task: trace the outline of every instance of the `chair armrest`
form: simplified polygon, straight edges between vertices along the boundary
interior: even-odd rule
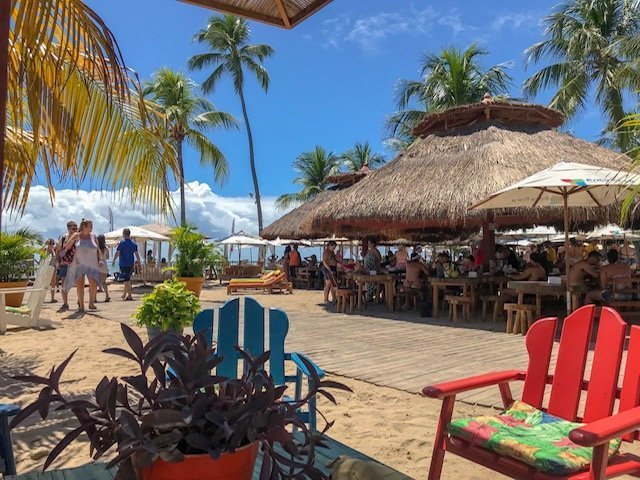
[[[310,367],[312,367],[316,374],[319,378],[323,378],[325,374],[323,370],[318,366],[307,356],[303,354],[299,353],[291,353],[289,359],[295,364],[299,371],[307,377],[311,377],[311,373],[307,365],[302,360],[303,357],[308,363]]]
[[[25,293],[45,291],[49,290],[51,288],[48,284],[47,286],[42,288],[24,287],[0,288],[0,295],[20,293]]]
[[[511,381],[524,379],[526,373],[516,370],[510,370],[506,371],[496,372],[452,381],[424,387],[422,393],[426,396],[432,398],[442,398],[454,395],[458,393],[485,387]]]
[[[640,428],[640,407],[636,407],[616,414],[587,424],[570,432],[569,437],[574,443],[588,447],[594,447],[605,443],[615,438]]]

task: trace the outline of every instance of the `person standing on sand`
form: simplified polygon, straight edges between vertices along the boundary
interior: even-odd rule
[[[106,241],[105,236],[101,234],[97,236],[100,264],[100,272],[101,282],[105,295],[105,303],[110,301],[108,286],[106,280],[108,276],[108,269],[107,262],[110,256],[109,251],[106,245]]]
[[[135,265],[140,263],[140,257],[137,244],[131,240],[130,236],[131,234],[129,229],[125,228],[123,231],[123,240],[120,241],[116,249],[116,253],[113,260],[112,265],[119,259],[119,264],[121,275],[124,281],[124,290],[122,295],[122,299],[128,301],[133,300],[132,295],[132,288],[131,277]]]
[[[68,292],[64,287],[69,265],[72,261],[76,249],[72,245],[67,250],[65,247],[67,239],[76,233],[78,229],[77,223],[74,221],[69,221],[67,224],[67,235],[61,235],[55,248],[56,255],[58,256],[58,267],[57,276],[61,284],[61,292],[63,304],[58,311],[66,311],[69,307],[68,302]]]
[[[331,294],[332,302],[336,301],[335,291],[331,276],[336,275],[338,262],[336,257],[335,250],[337,245],[335,241],[331,240],[327,244],[322,256],[321,269],[324,279],[324,302],[329,303],[329,294]]]
[[[62,290],[67,292],[75,285],[77,290],[78,302],[78,312],[84,312],[84,298],[85,276],[88,280],[89,284],[89,309],[92,310],[98,309],[95,305],[98,285],[100,284],[100,261],[98,251],[98,245],[96,237],[92,234],[93,225],[91,220],[83,219],[80,223],[79,230],[68,238],[63,249],[63,255],[70,249],[75,248],[75,252],[67,273],[65,282]]]

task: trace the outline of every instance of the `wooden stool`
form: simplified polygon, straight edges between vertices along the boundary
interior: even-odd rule
[[[533,315],[536,310],[536,306],[534,305],[509,303],[505,303],[503,308],[507,313],[507,321],[506,332],[515,334],[520,333],[524,335],[533,323]]]
[[[353,311],[355,307],[355,303],[357,296],[357,291],[349,289],[336,288],[335,292],[337,304],[336,303],[337,312],[342,313],[346,313],[347,309],[347,301],[348,303],[349,312]]]
[[[401,310],[403,305],[407,305],[407,308],[412,308],[417,311],[418,309],[418,301],[420,294],[419,290],[411,289],[404,289],[398,292],[394,296],[394,301],[396,302],[396,306],[397,310]]]
[[[455,296],[446,296],[445,299],[449,304],[449,319],[453,322],[457,321],[457,307],[460,306],[461,308],[461,313],[464,320],[469,321],[471,311],[471,307],[472,301],[471,297]]]
[[[489,306],[492,305],[493,309],[492,319],[494,323],[497,323],[500,313],[500,307],[504,300],[502,296],[496,295],[487,295],[481,296],[482,308],[482,321],[486,321],[487,317],[487,311]]]

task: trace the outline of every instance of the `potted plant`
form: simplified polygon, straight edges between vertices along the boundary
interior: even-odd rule
[[[0,232],[0,288],[9,288],[24,287],[28,286],[29,277],[33,272],[35,267],[34,260],[35,255],[41,253],[41,249],[33,245],[43,242],[38,234],[27,229],[23,229],[12,233]],[[23,301],[24,293],[6,294],[6,306],[20,307]]]
[[[192,291],[188,290],[184,283],[176,280],[166,280],[165,282],[156,286],[150,294],[144,296],[141,303],[133,317],[137,319],[137,325],[146,327],[150,340],[163,332],[172,331],[176,333],[182,333],[184,327],[192,325],[194,318],[200,310],[200,305],[198,299]]]
[[[172,241],[177,250],[176,260],[171,268],[175,273],[177,280],[185,283],[188,289],[192,291],[199,298],[204,281],[204,270],[216,261],[214,246],[205,242],[205,238],[192,226],[188,225],[173,230]]]
[[[212,371],[222,360],[207,346],[203,336],[192,337],[165,333],[145,344],[131,328],[122,323],[121,328],[130,349],[112,348],[103,351],[131,360],[135,365],[135,372],[130,376],[103,378],[97,386],[93,399],[67,397],[61,390],[61,378],[74,354],[70,355],[61,365],[52,369],[48,378],[35,376],[16,376],[17,380],[44,385],[37,400],[22,410],[12,421],[12,429],[36,412],[45,420],[51,410],[66,411],[75,416],[79,423],[77,428],[69,432],[51,452],[45,462],[45,469],[80,433],[86,433],[90,439],[92,460],[98,460],[106,454],[115,454],[108,467],[118,466],[117,480],[173,480],[181,478],[192,480],[251,480],[257,453],[261,448],[263,459],[260,474],[262,480],[292,478],[327,479],[314,465],[314,448],[322,445],[322,438],[330,424],[321,432],[311,431],[297,416],[295,411],[319,394],[336,403],[328,388],[349,389],[343,385],[315,377],[307,395],[296,401],[284,400],[285,386],[276,386],[264,367],[269,357],[269,351],[255,359],[237,347],[247,366],[241,378],[232,379],[216,376]],[[170,347],[172,355],[166,358],[161,352]],[[316,372],[309,363],[309,371]],[[166,374],[170,365],[172,373]]]

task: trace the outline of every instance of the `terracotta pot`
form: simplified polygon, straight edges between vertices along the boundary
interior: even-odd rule
[[[183,461],[178,463],[169,463],[159,459],[154,462],[152,466],[140,470],[140,480],[175,480],[179,479],[198,480],[252,480],[253,473],[258,452],[258,443],[254,442],[231,453],[224,453],[217,459],[212,459],[208,454],[196,455],[187,455]]]
[[[8,294],[5,296],[6,306],[16,307],[20,307],[22,304],[24,296],[24,293],[14,293],[12,294]],[[4,282],[0,282],[0,288],[13,288],[28,287],[29,281],[27,280],[21,280],[23,281]]]
[[[199,298],[201,293],[204,282],[204,277],[176,277],[176,280],[182,282],[186,284],[186,288],[195,294]]]

